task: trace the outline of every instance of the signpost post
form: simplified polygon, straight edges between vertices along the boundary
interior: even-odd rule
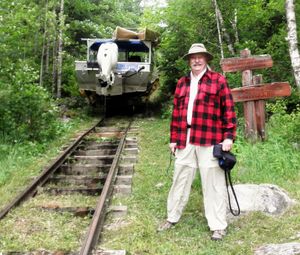
[[[239,58],[229,58],[221,60],[221,67],[224,72],[231,72],[242,71],[242,88],[235,88],[231,90],[233,98],[235,102],[243,102],[244,106],[245,128],[245,137],[252,142],[258,141],[256,139],[264,140],[266,139],[265,120],[265,100],[269,98],[287,96],[291,95],[291,88],[288,82],[277,82],[262,84],[262,75],[252,76],[252,70],[257,69],[262,69],[272,67],[273,63],[271,56],[267,55],[255,56],[251,56],[250,50],[246,49],[241,51]]]

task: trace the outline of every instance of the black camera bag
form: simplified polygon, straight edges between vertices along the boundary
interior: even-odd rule
[[[218,145],[214,145],[213,152],[213,156],[217,158],[218,160],[219,166],[224,170],[225,176],[226,185],[228,197],[228,199],[230,211],[234,216],[238,216],[240,213],[240,209],[238,201],[232,184],[230,172],[236,163],[236,158],[234,154],[228,151],[223,151],[222,148],[222,144],[216,144]],[[229,179],[230,186],[236,202],[237,208],[238,208],[237,213],[234,212],[231,205],[230,197],[228,187],[228,181]]]

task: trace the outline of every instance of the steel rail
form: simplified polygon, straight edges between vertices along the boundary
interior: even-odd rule
[[[55,161],[55,162],[45,169],[26,189],[17,196],[16,196],[14,200],[0,212],[0,220],[4,218],[11,209],[17,206],[27,199],[27,198],[31,197],[37,192],[37,188],[45,183],[51,174],[55,172],[61,165],[64,161],[76,148],[85,136],[92,131],[99,125],[103,122],[104,118],[103,117],[100,121],[91,128],[86,131],[78,138],[65,150],[63,152]]]
[[[87,255],[91,253],[99,238],[100,234],[103,224],[105,211],[111,197],[113,186],[116,176],[118,163],[120,158],[121,153],[123,150],[127,133],[131,125],[131,120],[125,131],[121,139],[117,149],[116,155],[113,161],[108,174],[107,178],[100,196],[97,202],[97,205],[90,225],[84,241],[79,254],[82,255]]]

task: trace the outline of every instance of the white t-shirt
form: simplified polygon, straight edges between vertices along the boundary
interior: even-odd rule
[[[198,83],[200,79],[201,79],[205,72],[206,72],[207,68],[205,68],[198,76],[194,76],[192,72],[190,72],[191,79],[190,88],[190,94],[188,106],[187,115],[187,124],[190,125],[191,125],[193,109],[194,100],[195,100],[198,90]]]

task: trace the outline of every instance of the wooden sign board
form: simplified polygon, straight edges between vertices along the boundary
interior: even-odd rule
[[[255,56],[243,57],[239,57],[223,59],[221,60],[220,64],[224,72],[232,72],[257,69],[262,69],[270,67],[274,66],[273,65],[273,61],[270,55],[259,55],[257,56],[253,55]]]
[[[291,95],[291,88],[288,82],[276,82],[267,84],[263,84],[261,75],[252,76],[252,69],[262,69],[272,67],[273,63],[272,59],[270,55],[264,55],[252,56],[250,49],[245,49],[240,52],[240,57],[222,59],[220,63],[223,72],[231,72],[242,71],[242,83],[243,87],[237,88],[231,90],[234,102],[243,102],[244,107],[245,127],[245,137],[249,140],[253,142],[258,139],[265,140],[266,136],[265,123],[265,99],[276,97],[287,96]]]
[[[275,83],[270,83],[254,85],[250,86],[243,86],[245,87],[231,89],[231,91],[233,98],[234,102],[242,102],[258,100],[271,98],[273,97],[290,96],[291,94],[291,88],[288,82],[273,82]]]

